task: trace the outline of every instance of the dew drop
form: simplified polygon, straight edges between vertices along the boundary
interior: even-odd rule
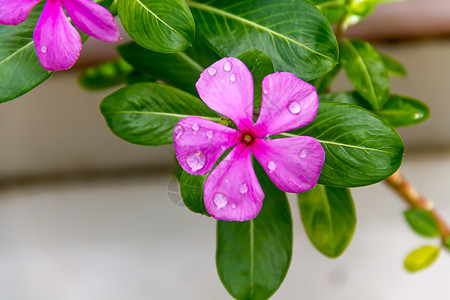
[[[222,151],[224,151],[228,148],[224,145],[222,145],[221,148]]]
[[[269,91],[266,89],[264,89],[263,92],[266,96],[267,95],[269,94]]]
[[[217,69],[213,67],[209,67],[211,68],[208,68],[208,73],[210,76],[214,76],[217,72]]]
[[[233,83],[236,82],[236,76],[234,73],[229,76],[229,80]]]
[[[42,47],[41,45],[41,51],[42,53],[46,53],[48,49],[47,50],[47,46],[43,45]]]
[[[212,130],[208,130],[206,134],[206,136],[209,138],[207,139],[212,139],[213,137],[213,131]]]
[[[232,203],[234,204],[231,204],[231,208],[234,209],[236,209],[236,204]]]
[[[300,104],[296,101],[291,101],[288,106],[288,110],[293,114],[299,114],[301,112],[301,108]]]
[[[200,129],[200,125],[197,123],[193,123],[192,125],[192,129],[194,132],[194,133]]]
[[[269,161],[267,166],[269,170],[270,174],[271,173],[276,169],[276,163],[273,161]]]
[[[413,116],[413,117],[415,120],[419,119],[423,117],[423,113],[415,113]]]
[[[299,156],[299,157],[303,159],[306,158],[308,153],[306,149],[304,149],[300,151]]]
[[[195,151],[190,153],[189,153],[187,157],[187,162],[188,166],[193,170],[191,171],[197,171],[201,169],[205,166],[206,162],[206,156],[200,151]]]
[[[231,62],[227,61],[225,62],[223,67],[226,72],[232,71],[231,70],[232,66]]]
[[[225,207],[228,201],[227,197],[225,195],[221,193],[216,193],[214,197],[214,201],[215,205],[219,208]]]
[[[242,183],[244,184],[241,184],[239,188],[239,192],[242,194],[246,194],[248,191],[248,187],[246,183]]]
[[[183,126],[179,125],[178,125],[175,127],[175,131],[174,129],[176,136],[176,138],[180,138],[181,136],[184,132],[185,131]]]

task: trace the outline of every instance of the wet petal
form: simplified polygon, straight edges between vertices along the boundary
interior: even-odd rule
[[[16,25],[23,22],[27,17],[32,8],[42,0],[0,0],[0,24],[9,25]]]
[[[175,150],[178,161],[183,169],[187,172],[194,175],[203,175],[208,173],[213,167],[219,157],[229,148],[236,145],[238,131],[220,124],[198,117],[187,117],[179,122],[174,129],[174,140]]]
[[[305,136],[298,136],[300,137],[283,138],[268,140],[257,139],[252,145],[252,153],[265,170],[270,178],[278,188],[286,192],[299,193],[309,190],[316,185],[325,159],[325,153],[319,141],[311,137]]]
[[[68,13],[75,26],[85,33],[102,41],[109,42],[114,42],[120,40],[120,35],[117,27],[111,14],[107,9],[96,3],[89,0],[60,0]]]
[[[209,214],[216,219],[231,221],[244,221],[249,220],[257,216],[261,210],[264,194],[253,169],[251,155],[248,147],[241,145],[237,145],[211,173],[206,180],[204,188],[204,196],[205,206]]]
[[[317,93],[314,87],[306,82],[296,77],[294,74],[282,72],[283,73],[274,73],[265,77],[262,84],[263,91],[262,98],[262,105],[259,117],[255,125],[256,128],[263,127],[267,134],[272,135],[296,129],[310,123],[315,117],[317,113],[319,100]]]
[[[61,5],[59,0],[47,0],[42,13],[37,24],[33,35],[36,51],[40,62],[43,67],[51,71],[64,70],[71,68],[79,57],[82,45],[80,36],[76,30],[71,24],[67,18]]]
[[[238,59],[230,57],[226,57],[216,62],[204,71],[197,82],[196,87],[200,97],[209,107],[220,114],[225,116],[234,121],[234,122],[240,130],[246,130],[252,125],[253,109],[253,79],[250,72],[243,62]]]

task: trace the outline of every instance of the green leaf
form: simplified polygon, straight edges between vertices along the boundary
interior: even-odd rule
[[[399,1],[397,0],[353,0],[350,4],[346,6],[348,13],[346,18],[344,22],[344,26],[347,27],[356,24],[369,15],[373,12],[378,3],[382,2]]]
[[[197,24],[199,34],[222,56],[235,56],[252,49],[258,49],[269,55],[273,61],[276,71],[292,72],[304,80],[310,80],[320,76],[332,69],[337,62],[338,52],[336,39],[330,25],[326,19],[313,4],[305,0],[296,0],[277,2],[266,0],[251,0],[247,1],[231,0],[226,1],[220,0],[187,1],[192,10]]]
[[[310,240],[317,250],[329,257],[334,258],[342,254],[350,242],[355,230],[356,222],[356,214],[352,198],[349,190],[344,188],[334,188],[321,185],[317,185],[316,187],[306,192],[297,195],[300,209],[301,217],[305,230]]]
[[[392,95],[389,99],[383,108],[376,112],[381,116],[390,124],[394,127],[408,126],[416,124],[425,121],[429,116],[430,112],[428,107],[426,104],[419,100],[405,96],[397,95]]]
[[[183,170],[181,176],[180,182],[180,186],[181,194],[183,201],[187,208],[193,212],[198,213],[209,216],[204,203],[203,192],[204,184],[208,175],[202,175],[204,176],[196,175],[191,175]]]
[[[323,103],[327,102],[340,103],[344,103],[356,105],[364,108],[368,110],[372,110],[371,109],[370,105],[355,91],[351,91],[353,92],[336,92],[319,95],[320,102]]]
[[[95,66],[89,67],[80,74],[78,79],[81,86],[89,90],[96,90],[103,89],[119,85],[126,82],[129,75],[134,69],[131,65],[128,64],[125,60],[121,59],[117,59],[112,61],[106,62]]]
[[[404,211],[404,215],[408,223],[413,230],[417,233],[424,236],[429,237],[435,237],[440,235],[439,225],[437,223],[433,218],[430,212],[428,211],[417,209],[410,209]]]
[[[381,57],[386,68],[388,73],[397,76],[403,77],[407,75],[406,69],[404,67],[400,62],[389,56],[380,53]]]
[[[195,45],[184,52],[180,52],[172,54],[164,54],[151,51],[141,47],[135,43],[131,43],[119,46],[118,51],[122,57],[137,69],[145,73],[153,76],[176,87],[184,90],[194,95],[197,95],[195,84],[203,70],[220,58],[205,45],[200,41],[196,41]]]
[[[106,97],[102,102],[100,106],[101,111],[110,129],[119,137],[131,143],[154,146],[173,143],[173,127],[184,117],[193,115],[220,122],[220,118],[199,99],[185,92],[169,86],[153,83],[137,83],[123,88]]]
[[[274,73],[274,68],[273,63],[268,55],[258,50],[250,50],[242,54],[237,57],[248,67],[252,74],[254,85],[254,111],[258,111],[261,106],[262,96],[262,82],[265,76]],[[256,121],[257,115],[255,112],[254,121]]]
[[[310,82],[316,89],[317,93],[320,94],[326,93],[330,86],[332,82],[335,78],[341,69],[341,65],[336,65],[333,69],[324,75]]]
[[[379,109],[388,101],[390,84],[386,68],[381,57],[375,49],[368,42],[357,40],[342,40],[340,47],[340,58],[349,79],[359,94],[369,102],[375,109]]]
[[[450,236],[447,236],[444,241],[444,242],[443,246],[444,245],[446,249],[450,251]]]
[[[218,272],[221,280],[228,292],[236,299],[250,299],[254,300],[267,299],[278,289],[286,274],[290,264],[293,244],[292,221],[288,202],[285,193],[280,191],[269,179],[259,165],[256,169],[265,197],[261,212],[255,219],[244,222],[234,222],[218,221],[217,234],[217,247],[216,260]]]
[[[185,50],[193,41],[195,36],[195,25],[194,20],[190,11],[184,0],[118,0],[118,13],[121,21],[125,29],[135,42],[148,49],[159,52],[171,53]]]
[[[338,103],[320,103],[318,114],[312,123],[302,128],[280,135],[289,136],[305,135],[314,137],[320,141],[326,153],[325,162],[319,180],[319,184],[338,187],[355,187],[369,185],[381,181],[393,174],[399,167],[402,160],[404,147],[401,139],[396,131],[378,116],[360,107],[348,104]]]
[[[317,8],[321,11],[331,24],[333,24],[337,22],[343,16],[346,11],[346,9],[345,0],[312,0],[313,3],[316,4]]]
[[[8,25],[0,25],[0,103],[14,99],[24,94],[40,84],[51,76],[53,73],[47,70],[42,67],[37,57],[33,39],[33,31],[43,7],[44,3],[39,3],[33,9],[28,16],[26,21],[16,26]]]
[[[431,246],[425,246],[415,250],[408,255],[405,260],[404,265],[406,269],[410,272],[415,272],[423,269],[427,267],[433,263],[439,255],[440,249],[439,247]]]

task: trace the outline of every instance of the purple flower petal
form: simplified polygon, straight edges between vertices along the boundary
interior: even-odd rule
[[[52,71],[63,70],[71,68],[79,57],[82,45],[80,36],[76,30],[71,24],[65,14],[59,0],[47,0],[42,13],[37,24],[33,35],[36,51],[41,65],[48,70]]]
[[[244,221],[249,220],[257,216],[261,210],[264,194],[258,181],[252,165],[251,155],[248,147],[241,145],[237,145],[211,173],[206,180],[204,188],[204,196],[205,206],[209,214],[216,219],[231,221]]]
[[[98,4],[89,0],[61,0],[61,2],[71,18],[76,27],[85,33],[102,41],[109,42],[114,42],[120,40],[120,36],[119,31],[110,12],[105,8]]]
[[[32,8],[42,0],[0,0],[0,24],[9,25],[17,25],[23,22],[27,17]]]
[[[270,135],[274,135],[299,128],[308,124],[313,121],[317,113],[319,100],[317,93],[314,87],[306,82],[298,78],[293,73],[274,73],[265,77],[262,84],[263,91],[262,98],[262,105],[259,117],[255,125],[256,128],[261,127]]]
[[[174,128],[174,141],[176,156],[182,168],[187,172],[194,175],[205,175],[211,170],[219,157],[229,148],[235,145],[237,141],[236,137],[239,132],[233,129],[217,123],[198,117],[187,117],[180,121]]]
[[[218,61],[209,67],[201,74],[199,79],[196,84],[196,87],[200,97],[211,109],[233,120],[240,130],[245,130],[252,126],[253,110],[253,79],[250,72],[243,62],[238,59],[230,57],[226,57]]]
[[[282,138],[270,140],[258,139],[252,145],[252,153],[265,170],[270,178],[278,188],[286,192],[299,193],[309,190],[316,185],[325,159],[325,153],[319,141],[311,137],[305,136],[298,136],[300,137]]]

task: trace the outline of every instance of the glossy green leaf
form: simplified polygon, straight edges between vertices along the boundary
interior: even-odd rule
[[[207,175],[202,176],[198,175],[191,175],[183,170],[181,174],[180,185],[181,195],[184,203],[188,209],[193,212],[198,213],[209,216],[205,207],[203,196],[203,190]]]
[[[332,82],[335,78],[341,69],[341,65],[336,65],[333,69],[324,75],[314,80],[309,82],[311,84],[315,87],[318,94],[322,94],[327,92]]]
[[[344,23],[346,27],[356,24],[372,13],[377,5],[382,2],[399,1],[397,0],[352,0],[349,5],[346,6],[348,13]]]
[[[375,49],[368,42],[357,40],[342,40],[340,47],[340,58],[347,75],[349,79],[359,94],[369,102],[375,109],[379,109],[388,101],[390,84],[386,68],[381,57]]]
[[[119,137],[131,143],[156,146],[157,145],[169,144],[173,142],[173,131],[174,127],[179,121],[185,117],[194,115],[203,117],[212,120],[220,121],[220,118],[199,99],[185,92],[169,86],[153,83],[137,83],[123,88],[106,97],[102,102],[100,106],[101,111],[110,129]]]
[[[195,45],[184,52],[180,52],[172,54],[166,54],[154,52],[141,47],[135,43],[129,43],[118,47],[118,51],[122,57],[137,69],[145,73],[153,76],[176,87],[184,90],[194,95],[197,95],[195,84],[203,70],[220,58],[216,54],[200,41],[196,41]]]
[[[317,250],[329,257],[334,258],[342,254],[350,242],[356,227],[356,214],[352,198],[349,189],[329,187],[322,185],[317,185],[316,187],[306,192],[297,195],[300,209],[301,217],[305,230],[310,240]]]
[[[340,103],[344,103],[356,105],[364,108],[368,110],[372,110],[369,104],[355,91],[351,92],[336,92],[318,95],[321,103],[329,102]]]
[[[37,86],[50,77],[52,73],[42,67],[36,55],[33,37],[33,31],[40,14],[43,7],[44,3],[38,3],[30,13],[26,21],[16,26],[8,25],[0,25],[0,103],[14,99],[22,95]]]
[[[262,82],[265,76],[274,73],[274,68],[273,63],[268,55],[258,50],[250,50],[246,52],[238,56],[238,57],[248,68],[251,72],[253,77],[254,87],[254,111],[258,111],[261,106],[262,96]],[[256,122],[257,114],[255,114],[254,118]]]
[[[346,5],[345,0],[312,0],[313,3],[316,4],[317,8],[321,11],[331,24],[333,24],[337,22],[343,16],[346,11]]]
[[[428,107],[426,104],[419,100],[405,96],[397,95],[392,95],[389,99],[383,108],[376,112],[381,116],[390,124],[394,127],[408,126],[416,124],[425,121],[429,116],[430,112]]]
[[[285,193],[276,188],[259,165],[256,169],[265,197],[261,212],[255,219],[244,222],[236,222],[218,221],[217,234],[217,247],[216,260],[218,272],[221,280],[228,292],[236,299],[250,299],[254,300],[267,299],[278,289],[284,278],[290,265],[293,242],[292,223],[289,205]]]
[[[404,211],[404,215],[408,223],[413,230],[417,233],[424,236],[429,237],[435,237],[440,235],[439,225],[433,218],[430,212],[428,211],[417,209],[410,209]]]
[[[406,269],[410,272],[415,272],[424,269],[430,265],[436,260],[438,256],[440,251],[440,247],[430,246],[425,246],[415,250],[408,255],[405,260],[404,265]]]
[[[130,65],[123,59],[117,59],[117,60],[106,62],[95,66],[89,67],[80,74],[78,79],[81,86],[89,90],[96,90],[103,89],[115,86],[127,82],[128,75],[135,69]]]
[[[337,62],[338,52],[336,39],[330,25],[326,19],[313,4],[305,0],[296,0],[277,2],[266,0],[251,0],[247,1],[233,0],[226,1],[220,0],[200,0],[198,1],[188,1],[188,5],[192,8],[199,32],[216,51],[223,56],[237,56],[251,49],[258,49],[269,55],[273,61],[276,71],[292,72],[304,80],[311,80],[324,74],[331,70]]]
[[[144,47],[153,51],[168,53],[183,51],[193,42],[195,35],[195,25],[193,17],[189,9],[184,0],[118,0],[118,13],[121,21],[125,29],[135,42]]]
[[[318,114],[312,123],[302,128],[282,135],[287,136],[305,135],[314,137],[320,141],[326,153],[325,162],[319,179],[319,183],[330,186],[341,187],[353,187],[369,185],[381,181],[393,174],[399,167],[402,160],[404,147],[401,139],[396,131],[378,116],[360,107],[348,104],[338,103],[320,103]]]
[[[384,54],[380,54],[388,73],[394,75],[402,77],[407,75],[406,69],[404,67],[400,62],[391,57]]]

